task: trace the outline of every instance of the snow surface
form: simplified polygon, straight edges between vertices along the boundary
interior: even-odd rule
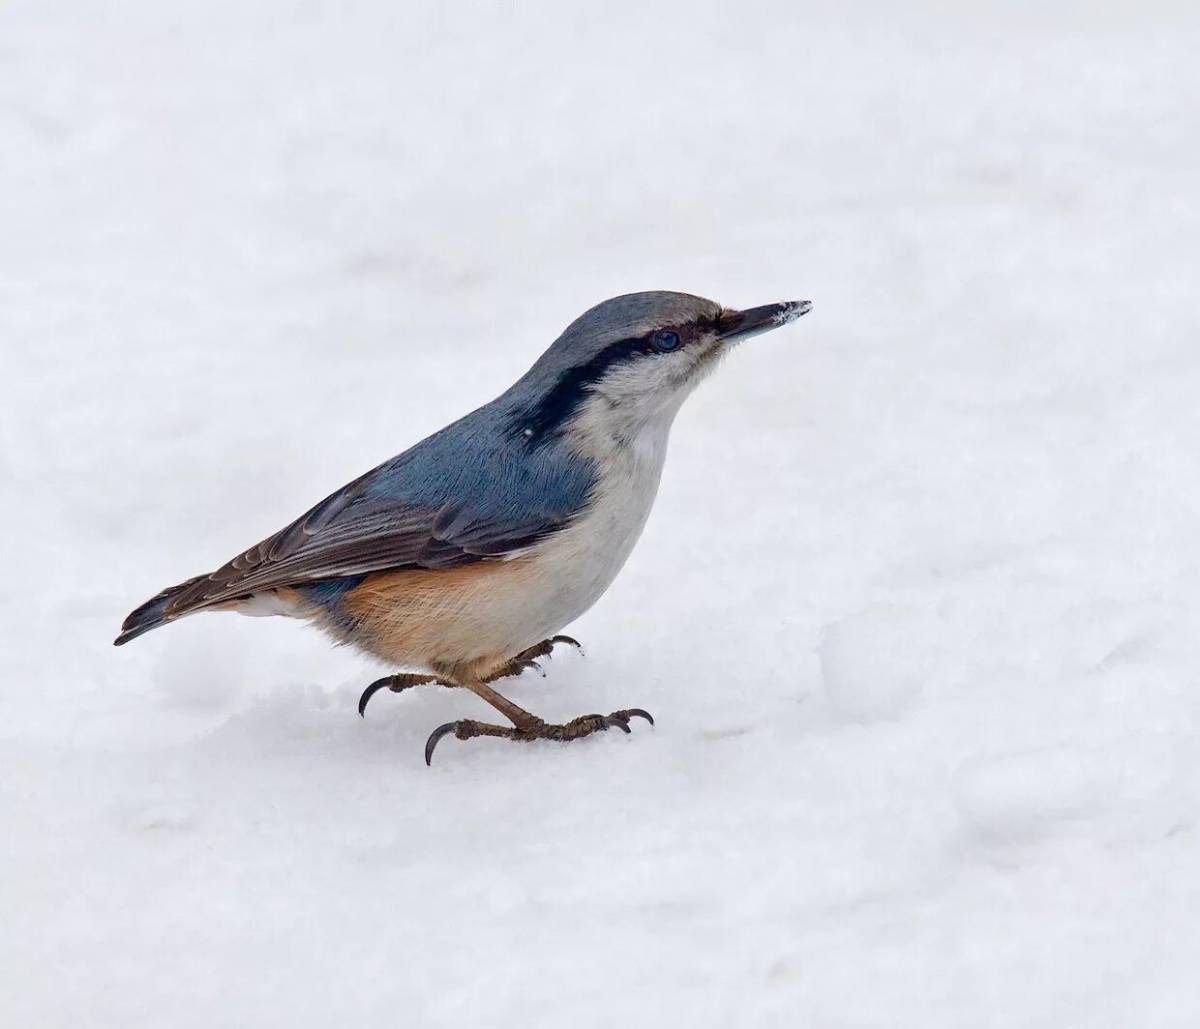
[[[1194,1027],[1200,1024],[1200,541],[1200,142],[1200,16],[1193,5],[1054,6],[563,5],[8,2],[0,13],[0,467],[5,572],[0,737],[0,1018],[4,1026],[415,1026]],[[444,741],[431,771],[420,760],[425,735],[443,720],[488,713],[475,698],[440,689],[377,697],[363,722],[353,705],[378,668],[286,621],[199,616],[115,651],[109,644],[125,612],[163,586],[215,566],[350,478],[498,392],[580,311],[606,296],[644,288],[687,289],[739,306],[811,298],[812,315],[743,346],[680,415],[657,508],[635,556],[608,595],[571,629],[588,647],[512,684],[511,696],[549,718],[644,704],[659,724],[570,746]]]

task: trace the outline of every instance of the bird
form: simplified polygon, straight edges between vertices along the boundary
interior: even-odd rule
[[[499,694],[492,684],[533,667],[559,644],[580,646],[561,632],[604,594],[630,555],[654,505],[673,421],[684,401],[736,343],[787,324],[810,311],[810,301],[791,301],[737,310],[696,295],[652,290],[607,299],[576,318],[522,376],[499,396],[337,490],[288,525],[217,569],[165,589],[128,614],[114,643],[119,646],[187,614],[218,610],[303,619],[335,639],[402,670],[368,685],[358,704],[360,716],[374,693],[432,684],[468,689],[496,710],[508,724],[461,719],[438,726],[428,738],[423,755],[428,766],[442,737],[573,741],[613,728],[629,734],[631,718],[655,721],[642,707],[581,716],[562,723],[548,723]]]

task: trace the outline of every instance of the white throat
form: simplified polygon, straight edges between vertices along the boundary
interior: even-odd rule
[[[538,587],[535,596],[529,597],[530,639],[554,633],[587,610],[608,588],[630,555],[648,519],[657,492],[666,453],[671,424],[678,406],[658,411],[649,421],[613,409],[606,399],[598,395],[587,399],[567,430],[568,446],[596,465],[597,480],[585,512],[565,528],[534,548]]]

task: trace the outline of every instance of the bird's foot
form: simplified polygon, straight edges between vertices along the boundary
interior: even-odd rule
[[[358,713],[365,718],[365,708],[372,696],[385,688],[398,693],[416,686],[432,683],[436,683],[447,686],[452,685],[443,681],[432,675],[415,673],[399,673],[384,677],[372,683],[363,691],[358,703]]]
[[[564,635],[556,635],[539,643],[516,655],[497,671],[483,680],[488,683],[509,677],[519,676],[523,671],[532,668],[544,676],[537,659],[551,654],[556,644],[563,643],[571,645],[582,653],[583,649],[580,643],[572,637]]]
[[[535,718],[520,725],[504,726],[470,720],[461,720],[440,725],[429,737],[425,749],[426,764],[431,765],[433,753],[439,741],[445,736],[453,734],[459,740],[467,740],[481,736],[496,737],[525,742],[542,739],[564,742],[578,739],[615,727],[627,734],[631,732],[629,722],[632,717],[642,717],[653,726],[654,720],[646,710],[634,708],[616,711],[607,715],[591,714],[578,717],[562,724],[551,724]]]

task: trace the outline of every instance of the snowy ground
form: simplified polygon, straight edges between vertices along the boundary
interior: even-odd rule
[[[724,11],[588,5],[471,12],[393,4],[57,4],[12,0],[0,12],[0,471],[5,574],[0,723],[0,1024],[7,1026],[475,1025],[1190,1028],[1200,1024],[1200,402],[1199,15],[1148,3],[1053,12],[731,5]],[[588,647],[513,685],[512,696],[550,718],[644,704],[659,726],[567,747],[445,740],[430,771],[419,754],[430,729],[481,704],[446,690],[378,697],[364,722],[353,703],[378,669],[286,621],[200,616],[115,651],[109,642],[127,610],[164,585],[213,567],[345,481],[499,391],[580,311],[608,295],[642,288],[686,289],[738,306],[808,297],[815,311],[794,327],[747,343],[681,414],[655,517],[618,584],[572,630]]]

